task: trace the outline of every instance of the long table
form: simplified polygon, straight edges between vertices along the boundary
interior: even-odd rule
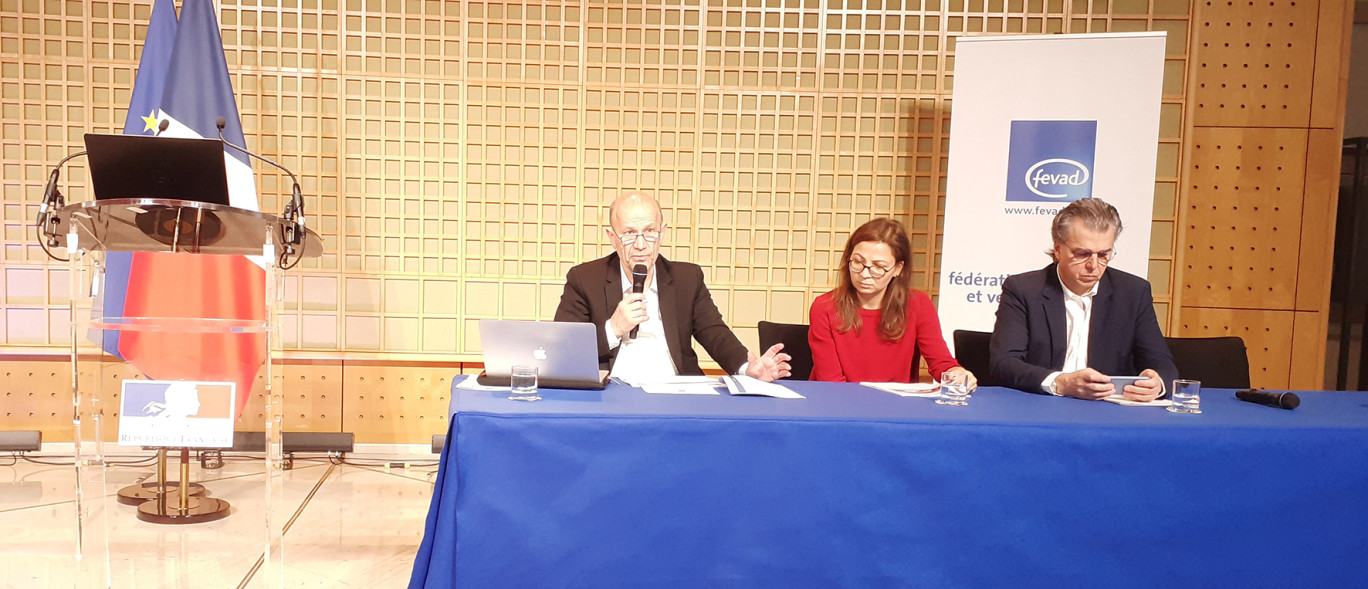
[[[981,387],[966,407],[949,407],[850,384],[794,382],[802,401],[755,397],[653,395],[617,383],[602,391],[547,390],[539,402],[508,401],[502,393],[453,390],[453,415],[410,587],[961,587],[1012,586],[1368,587],[1368,392],[1305,392],[1299,409],[1287,411],[1237,401],[1230,390],[1205,390],[1200,416]]]

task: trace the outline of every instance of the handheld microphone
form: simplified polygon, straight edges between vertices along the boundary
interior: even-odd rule
[[[639,294],[643,292],[648,273],[647,267],[641,263],[634,266],[632,273],[633,277],[633,293]],[[635,339],[639,331],[639,324],[632,328],[629,337],[631,339]]]
[[[215,122],[218,132],[218,137],[221,143],[251,157],[266,163],[286,173],[292,179],[292,193],[290,201],[286,205],[282,215],[287,222],[284,228],[284,240],[287,253],[293,251],[293,247],[301,243],[305,234],[304,203],[299,182],[297,178],[290,170],[275,162],[226,140],[222,135],[226,125],[226,118],[219,116]],[[170,121],[162,121],[164,126]]]
[[[1300,399],[1296,394],[1289,392],[1278,393],[1274,392],[1251,389],[1241,390],[1236,392],[1236,397],[1241,400],[1248,402],[1289,410],[1294,409],[1300,405]]]

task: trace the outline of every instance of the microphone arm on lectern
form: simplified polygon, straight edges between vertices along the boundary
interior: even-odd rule
[[[60,246],[60,217],[56,215],[57,211],[65,206],[65,200],[59,189],[58,182],[62,166],[71,159],[87,154],[84,150],[69,155],[58,162],[53,168],[45,186],[40,207],[35,224],[40,233],[40,245],[44,246],[45,251],[49,248]],[[61,260],[49,252],[48,256]]]
[[[285,220],[283,241],[286,255],[294,252],[294,247],[302,243],[305,233],[304,202],[299,181],[292,171],[273,161],[226,140],[222,135],[227,122],[224,117],[217,117],[216,122],[219,138],[223,144],[251,157],[266,163],[286,173],[292,179],[292,192],[290,200],[285,206],[282,216]]]

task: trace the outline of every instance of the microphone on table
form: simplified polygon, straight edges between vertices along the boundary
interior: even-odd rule
[[[1248,402],[1289,410],[1294,409],[1300,405],[1300,399],[1296,394],[1289,392],[1278,393],[1274,392],[1251,389],[1241,390],[1236,392],[1236,397],[1241,400]]]
[[[633,275],[633,285],[632,287],[633,293],[639,294],[644,292],[645,283],[648,274],[648,270],[646,266],[642,264],[638,264],[634,266],[632,273]],[[629,335],[629,339],[635,339],[639,331],[639,324],[632,328]]]
[[[159,135],[166,131],[169,126],[169,119],[162,119],[159,124],[154,137],[161,136]]]

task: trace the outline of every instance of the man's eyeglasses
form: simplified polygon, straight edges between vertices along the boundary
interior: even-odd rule
[[[1071,251],[1068,258],[1070,264],[1077,265],[1085,263],[1096,256],[1100,264],[1106,265],[1117,256],[1116,250],[1112,249],[1096,252],[1088,250],[1080,250],[1076,249]]]
[[[849,268],[852,273],[858,275],[868,270],[870,277],[877,279],[889,272],[890,268],[874,264],[866,264],[851,258],[849,264]]]
[[[629,246],[635,243],[638,238],[644,239],[646,243],[651,244],[656,243],[660,236],[660,231],[655,229],[650,229],[643,232],[630,232],[616,235],[624,246]]]

